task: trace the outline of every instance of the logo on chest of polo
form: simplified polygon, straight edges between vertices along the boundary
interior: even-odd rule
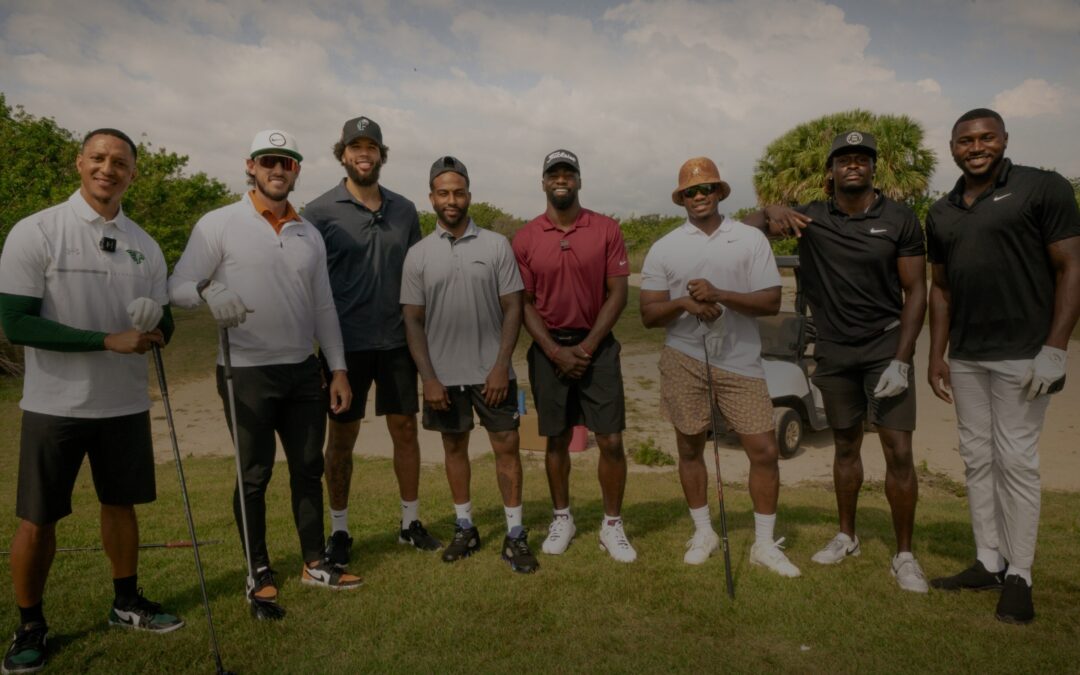
[[[871,227],[869,230],[869,234],[874,235],[885,234],[889,231],[885,228],[875,228]]]
[[[135,264],[140,265],[145,260],[145,256],[142,252],[135,250],[128,249],[126,252],[135,263]]]

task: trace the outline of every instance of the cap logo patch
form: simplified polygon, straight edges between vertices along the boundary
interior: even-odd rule
[[[280,133],[276,133],[269,134],[268,141],[272,146],[280,147],[286,145],[286,140],[284,136]]]
[[[550,153],[547,157],[547,161],[551,162],[551,160],[556,158],[569,160],[576,161],[577,158],[566,152],[558,151]]]
[[[366,129],[369,124],[370,120],[365,117],[361,117],[357,122],[357,126],[358,130],[362,132]]]
[[[696,175],[700,173],[701,171],[700,167],[694,167],[691,172],[691,175]]]
[[[858,132],[850,132],[846,138],[846,142],[851,145],[857,145],[862,143],[864,139],[862,134]]]

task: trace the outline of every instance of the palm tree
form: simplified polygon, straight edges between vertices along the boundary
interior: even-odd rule
[[[871,132],[877,138],[878,154],[875,176],[875,186],[888,196],[898,201],[912,203],[927,193],[930,178],[936,163],[935,151],[923,146],[924,130],[918,122],[905,115],[876,115],[868,111],[857,109],[824,116],[796,126],[769,144],[756,165],[753,180],[760,204],[798,204],[827,198],[824,188],[825,161],[835,135],[852,130]]]

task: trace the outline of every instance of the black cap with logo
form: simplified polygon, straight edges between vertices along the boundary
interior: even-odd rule
[[[469,176],[466,166],[461,161],[454,157],[449,155],[438,158],[430,168],[429,183],[433,183],[434,179],[441,174],[449,172],[453,172],[458,174],[465,178],[467,187],[469,184]]]
[[[826,162],[826,166],[829,166],[833,157],[838,154],[859,151],[863,152],[876,160],[877,158],[877,147],[875,137],[871,134],[858,131],[850,131],[837,135],[833,142],[828,156]]]
[[[564,164],[569,166],[576,172],[580,174],[580,167],[578,157],[572,152],[564,149],[560,149],[552,152],[545,156],[542,173],[546,174],[549,171],[554,167],[560,164]]]
[[[385,148],[382,137],[381,128],[376,122],[366,117],[362,116],[348,120],[343,126],[341,140],[344,145],[348,145],[358,138],[369,138],[380,146]]]

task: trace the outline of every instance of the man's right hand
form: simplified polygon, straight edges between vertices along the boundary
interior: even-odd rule
[[[122,332],[107,335],[104,340],[104,345],[106,350],[122,354],[143,354],[150,350],[154,344],[163,347],[165,343],[163,333],[158,329],[144,333],[133,328]]]
[[[449,409],[450,405],[450,401],[447,388],[437,379],[429,379],[423,381],[423,395],[425,404],[435,411],[445,411]]]
[[[239,295],[229,289],[225,285],[212,280],[201,293],[203,298],[209,307],[214,318],[220,328],[234,328],[245,321],[247,313],[252,311],[246,307]]]
[[[951,392],[951,388],[950,369],[948,364],[943,358],[937,357],[931,357],[928,372],[928,379],[934,393],[937,397],[948,403],[953,403]]]
[[[590,364],[590,360],[578,354],[571,348],[559,345],[550,358],[555,365],[558,373],[561,377],[567,377],[573,379],[580,379],[585,373]]]
[[[699,302],[688,296],[684,296],[679,299],[683,309],[692,316],[706,322],[711,322],[717,319],[722,315],[724,310],[721,305],[713,303],[705,303]]]

